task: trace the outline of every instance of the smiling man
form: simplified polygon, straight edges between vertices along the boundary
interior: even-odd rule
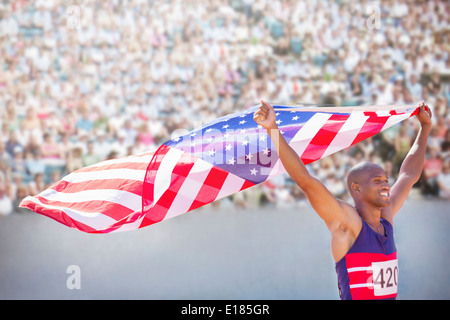
[[[354,202],[354,206],[335,198],[327,189],[322,182],[310,175],[301,159],[285,140],[278,130],[274,108],[263,100],[261,105],[254,114],[254,120],[266,129],[271,138],[286,171],[307,196],[313,208],[325,222],[331,234],[331,250],[336,264],[339,292],[341,299],[393,299],[397,298],[398,274],[397,252],[393,236],[393,218],[400,209],[414,184],[419,180],[423,167],[426,150],[426,145],[431,125],[431,113],[422,101],[417,118],[421,125],[419,132],[414,143],[402,164],[396,183],[390,189],[386,172],[378,165],[368,162],[359,163],[348,172],[347,185]]]

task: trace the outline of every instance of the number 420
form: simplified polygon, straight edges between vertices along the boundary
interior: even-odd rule
[[[398,267],[396,266],[393,268],[389,267],[385,268],[381,268],[377,274],[376,278],[374,281],[374,285],[377,285],[381,287],[379,288],[386,288],[394,286],[398,286]]]

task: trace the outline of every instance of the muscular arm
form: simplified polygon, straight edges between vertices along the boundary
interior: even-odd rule
[[[314,209],[325,222],[330,230],[339,227],[343,221],[348,220],[348,212],[351,206],[346,203],[335,198],[319,180],[310,175],[303,162],[297,154],[288,144],[284,138],[279,132],[278,128],[275,121],[275,113],[272,106],[262,100],[262,106],[254,113],[254,120],[265,128],[270,136],[275,146],[282,164],[290,176],[307,196],[309,201]]]
[[[431,111],[425,109],[423,101],[420,105],[420,110],[417,118],[421,125],[420,129],[413,145],[404,160],[401,166],[398,179],[391,190],[390,199],[391,204],[390,208],[387,212],[383,212],[383,217],[392,222],[392,220],[395,215],[400,209],[414,184],[419,180],[423,169],[426,151],[427,141],[431,126]]]

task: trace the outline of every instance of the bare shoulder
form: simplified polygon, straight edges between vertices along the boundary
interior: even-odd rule
[[[359,215],[354,206],[342,200],[338,200],[343,213],[342,219],[336,221],[336,225],[334,227],[337,229],[346,231],[344,233],[350,232],[358,235],[362,225],[361,219]]]
[[[341,206],[344,213],[344,219],[338,220],[334,224],[330,226],[331,240],[331,250],[336,263],[350,250],[350,249],[356,240],[360,232],[362,227],[362,223],[361,219],[356,210],[353,206],[343,201],[339,200]]]
[[[391,225],[393,225],[393,218],[395,214],[394,215],[393,209],[391,204],[390,206],[383,208],[381,212],[381,218],[382,218],[390,222]]]

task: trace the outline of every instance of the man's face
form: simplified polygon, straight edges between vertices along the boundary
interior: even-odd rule
[[[360,181],[361,181],[359,185],[360,189],[360,197],[362,201],[366,201],[379,207],[386,207],[390,205],[390,188],[388,182],[388,177],[385,172],[382,168],[370,168],[364,175]]]

